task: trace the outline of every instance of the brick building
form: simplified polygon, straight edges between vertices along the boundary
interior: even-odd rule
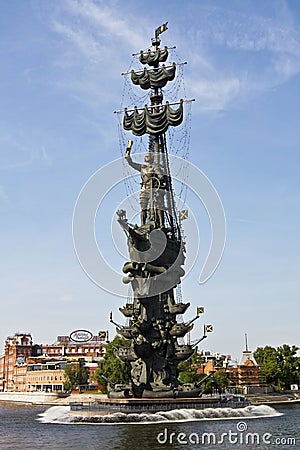
[[[244,394],[255,392],[261,390],[260,383],[260,368],[256,362],[252,352],[248,349],[247,340],[246,341],[246,349],[242,355],[241,361],[238,363],[234,361],[228,356],[218,354],[214,355],[208,354],[206,358],[206,362],[200,367],[197,372],[206,374],[222,370],[225,372],[229,381],[229,388],[235,388],[242,389]]]
[[[8,337],[5,342],[4,351],[0,358],[0,390],[3,391],[7,390],[10,391],[25,390],[23,386],[26,369],[26,359],[31,356],[36,356],[38,351],[38,347],[33,345],[31,333],[17,333],[12,337]]]
[[[58,336],[56,342],[52,344],[42,344],[42,354],[46,355],[49,357],[63,357],[65,356],[71,358],[83,358],[87,361],[98,361],[104,356],[105,352],[105,346],[102,339],[95,335],[89,342],[83,343],[77,343],[72,341],[69,336]]]
[[[246,349],[243,353],[241,361],[237,368],[238,380],[238,386],[242,388],[245,394],[255,392],[260,386],[260,368],[256,362],[252,352],[248,348],[246,344]]]
[[[97,367],[97,363],[105,354],[105,343],[99,337],[95,336],[88,342],[82,343],[73,342],[68,336],[59,336],[54,344],[33,345],[31,333],[17,333],[12,337],[8,337],[5,342],[4,352],[0,357],[0,391],[15,391],[20,392],[40,390],[49,391],[62,391],[64,382],[64,369],[67,364],[75,364],[81,362],[89,369],[90,377]],[[91,381],[87,387],[90,389],[96,389],[98,385]]]

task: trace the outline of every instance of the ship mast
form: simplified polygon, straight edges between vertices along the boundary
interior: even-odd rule
[[[149,140],[149,151],[152,146],[152,142],[154,143],[153,148],[155,155],[156,162],[162,165],[166,174],[167,182],[168,184],[167,189],[168,193],[166,197],[166,207],[167,215],[166,219],[170,228],[174,238],[180,239],[180,229],[178,223],[172,184],[167,148],[167,143],[165,133],[155,135],[150,135]],[[154,111],[159,111],[159,105],[163,104],[163,95],[162,88],[154,86],[153,93],[150,97],[151,105],[154,109]],[[155,36],[152,40],[152,45],[155,49],[156,53],[159,50],[161,41],[159,35],[168,29],[167,26],[168,22],[159,27],[155,31]],[[154,63],[153,67],[156,72],[159,70],[159,59]]]
[[[174,239],[181,239],[180,227],[178,221],[176,208],[172,185],[167,145],[166,132],[169,126],[177,126],[181,124],[183,120],[183,100],[170,104],[169,102],[163,103],[163,93],[162,89],[167,83],[175,78],[176,68],[177,64],[168,65],[160,64],[165,62],[168,56],[168,47],[160,48],[161,41],[159,35],[167,30],[167,22],[155,30],[155,36],[152,40],[152,48],[147,51],[141,51],[139,59],[142,64],[151,67],[143,70],[135,71],[131,71],[131,80],[133,84],[138,85],[143,89],[151,89],[150,105],[143,108],[125,109],[123,128],[127,131],[131,130],[133,134],[140,136],[145,134],[149,134],[148,145],[148,151],[153,154],[155,164],[161,167],[165,176],[163,183],[154,183],[153,188],[160,189],[163,185],[164,193],[164,206],[162,211],[161,205],[158,207],[155,197],[150,199],[149,216],[149,220],[154,222],[154,228],[166,228],[170,232]],[[170,105],[178,105],[177,109],[173,109]]]

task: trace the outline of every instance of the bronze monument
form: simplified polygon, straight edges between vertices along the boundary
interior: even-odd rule
[[[175,78],[176,64],[164,65],[168,57],[168,47],[160,48],[160,34],[167,29],[167,23],[156,30],[150,51],[140,51],[139,61],[146,67],[141,71],[131,71],[131,82],[145,90],[150,90],[151,105],[124,111],[123,128],[136,136],[149,135],[149,148],[143,164],[136,162],[131,158],[132,141],[128,141],[125,157],[130,166],[141,173],[140,206],[141,222],[139,226],[129,224],[124,210],[117,211],[118,221],[127,235],[130,260],[123,265],[124,282],[132,285],[133,301],[119,309],[130,323],[126,326],[116,324],[118,333],[132,342],[129,347],[116,349],[117,356],[123,361],[131,364],[131,380],[128,386],[114,386],[107,395],[111,398],[164,398],[197,397],[201,391],[201,386],[196,384],[183,385],[178,379],[178,363],[191,357],[195,350],[195,345],[178,343],[178,339],[190,332],[198,316],[186,323],[177,321],[178,315],[184,314],[190,303],[176,302],[174,292],[184,274],[185,248],[180,221],[176,209],[169,163],[166,135],[168,127],[176,127],[183,122],[183,100],[171,104],[163,102],[162,88]]]

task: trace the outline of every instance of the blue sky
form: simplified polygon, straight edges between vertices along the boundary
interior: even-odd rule
[[[299,172],[300,115],[299,92],[300,50],[300,6],[297,0],[160,1],[160,7],[152,8],[147,2],[134,0],[122,1],[63,0],[55,2],[32,0],[15,0],[2,3],[0,22],[1,41],[0,201],[1,285],[0,342],[16,331],[31,331],[36,342],[52,342],[58,334],[68,334],[76,328],[87,328],[94,332],[109,329],[109,311],[114,310],[116,322],[124,321],[117,311],[123,300],[103,291],[90,281],[78,263],[72,243],[72,215],[77,197],[83,185],[96,170],[119,156],[117,122],[113,111],[120,106],[123,90],[123,79],[119,74],[129,67],[132,53],[149,47],[154,28],[169,21],[169,30],[162,35],[162,45],[175,45],[182,60],[189,61],[184,70],[187,97],[196,99],[192,109],[192,127],[189,160],[202,170],[215,186],[222,200],[227,220],[227,243],[221,264],[211,279],[201,287],[197,280],[209,237],[205,217],[198,218],[202,236],[199,261],[183,282],[183,297],[193,305],[184,317],[191,318],[197,305],[204,305],[206,309],[205,322],[215,324],[215,331],[204,343],[204,348],[239,357],[244,345],[244,333],[248,333],[250,347],[288,343],[299,345],[299,251],[300,207]],[[111,261],[119,271],[124,261],[116,253]],[[203,321],[195,326],[192,338],[196,339],[201,333]],[[120,193],[115,192],[114,204],[122,200]],[[114,249],[108,245],[106,251],[113,255]]]

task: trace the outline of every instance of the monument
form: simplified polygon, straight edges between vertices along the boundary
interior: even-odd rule
[[[204,325],[204,333],[191,345],[190,334],[195,322],[205,310],[198,306],[196,316],[187,322],[181,319],[191,304],[183,301],[180,288],[185,269],[186,246],[181,222],[188,214],[187,210],[180,211],[175,199],[167,137],[169,132],[182,124],[187,107],[194,100],[176,99],[169,102],[164,100],[167,85],[175,80],[176,72],[183,63],[166,63],[170,48],[161,46],[160,35],[168,28],[166,23],[156,29],[151,48],[136,54],[144,69],[131,70],[123,75],[130,75],[132,83],[147,92],[146,96],[150,104],[142,107],[127,108],[116,111],[122,119],[120,123],[122,130],[135,136],[135,143],[131,140],[123,139],[123,157],[126,170],[140,173],[138,223],[130,223],[124,208],[117,211],[117,220],[127,237],[128,259],[123,266],[123,282],[130,287],[130,294],[126,304],[119,308],[125,319],[126,325],[115,323],[112,312],[109,319],[116,327],[116,332],[126,340],[127,345],[114,348],[115,355],[123,362],[130,366],[130,379],[128,384],[113,384],[108,378],[108,397],[99,397],[93,404],[73,403],[69,407],[75,414],[87,412],[100,415],[92,421],[114,421],[119,419],[108,414],[116,412],[127,414],[130,422],[132,413],[166,411],[181,409],[200,409],[225,406],[240,407],[248,405],[246,399],[238,397],[238,401],[224,402],[219,396],[206,398],[202,396],[205,381],[212,373],[201,379],[199,383],[182,383],[179,379],[178,364],[192,357],[200,342],[207,337],[206,333],[213,331],[211,325]],[[78,207],[75,220],[77,249],[82,253],[85,248],[80,239],[90,228],[80,226],[85,214],[77,213],[88,210]],[[143,155],[143,159],[139,159],[135,149],[140,150],[142,136],[148,136],[146,150]],[[214,191],[216,210],[223,212],[218,196]],[[88,195],[84,192],[77,204],[85,206]],[[144,420],[141,416],[134,415],[134,421]],[[223,252],[222,238],[219,247],[219,254]],[[91,213],[89,223],[94,223]],[[98,183],[91,182],[92,189]],[[107,413],[109,418],[101,417]]]
[[[129,259],[123,266],[124,277],[122,282],[131,284],[133,295],[132,301],[119,309],[129,321],[127,326],[116,325],[118,333],[131,342],[129,347],[116,349],[116,354],[122,361],[131,364],[131,378],[129,386],[118,386],[111,389],[107,395],[111,398],[164,398],[197,397],[201,391],[201,385],[197,384],[184,385],[178,381],[178,362],[190,359],[196,348],[188,343],[180,343],[178,338],[183,338],[192,330],[194,321],[199,317],[198,310],[196,316],[188,322],[177,322],[178,315],[183,315],[191,303],[176,302],[175,290],[184,274],[185,246],[180,219],[175,204],[170,168],[166,133],[169,127],[177,127],[182,123],[184,116],[184,103],[193,100],[180,100],[172,103],[164,102],[163,88],[175,78],[177,64],[164,65],[168,57],[168,47],[160,48],[160,34],[167,29],[167,23],[155,30],[155,36],[152,40],[152,48],[146,51],[140,51],[139,61],[145,66],[143,70],[136,71],[132,70],[130,74],[132,83],[149,92],[150,104],[142,108],[124,109],[123,114],[123,128],[136,136],[148,135],[148,148],[142,163],[134,161],[131,154],[133,141],[129,140],[125,155],[128,165],[141,173],[140,202],[140,225],[128,223],[124,209],[117,211],[118,221],[127,236]],[[198,342],[206,337],[205,333]]]

